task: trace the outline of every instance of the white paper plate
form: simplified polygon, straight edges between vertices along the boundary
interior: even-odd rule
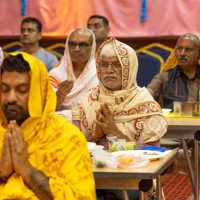
[[[158,159],[163,157],[166,155],[163,153],[158,151],[144,150],[129,150],[125,151],[119,151],[113,152],[114,155],[118,155],[125,154],[136,156],[134,155],[141,155],[141,156],[149,159],[150,161]]]
[[[123,151],[118,151],[111,153],[113,155],[117,157],[121,155],[132,155],[134,159],[134,164],[130,166],[120,166],[119,164],[119,168],[135,168],[147,166],[149,163],[149,159],[145,156],[140,153],[139,154],[135,151],[130,150],[127,150]]]
[[[161,158],[165,156],[166,155],[162,153],[162,152],[150,150],[135,150],[138,151],[146,157],[150,159],[151,160],[153,160]]]

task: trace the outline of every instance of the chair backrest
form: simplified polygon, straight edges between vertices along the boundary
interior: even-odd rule
[[[152,43],[150,44],[145,46],[139,49],[141,51],[147,50],[155,53],[159,55],[163,58],[163,59],[165,62],[171,53],[173,49],[172,48],[167,46],[160,43]]]
[[[148,45],[147,45],[136,50],[137,56],[138,54],[139,66],[137,78],[138,85],[142,87],[143,86],[147,86],[155,75],[160,72],[162,68],[164,65],[164,63],[167,59],[171,53],[173,49],[172,48],[167,46],[160,43],[152,43]]]
[[[56,44],[46,47],[45,49],[53,54],[58,57],[59,61],[61,59],[64,53],[65,48],[65,44],[63,43],[56,43]],[[7,53],[12,52],[14,52],[21,48],[23,46],[21,42],[17,41],[13,42],[7,44],[3,46],[2,45],[2,50]]]
[[[158,73],[159,73],[161,68],[164,63],[164,61],[162,57],[155,53],[147,50],[141,50],[143,51],[137,50],[136,51],[138,58],[139,65],[138,69],[137,80],[137,84],[141,87],[146,87],[151,81],[154,76]]]
[[[10,43],[9,43],[3,46],[2,47],[3,51],[8,52],[14,52],[21,48],[22,46],[21,42],[17,41],[15,41]]]
[[[45,49],[58,57],[59,61],[61,59],[64,53],[65,48],[65,44],[63,43],[56,43],[56,44],[46,47]]]

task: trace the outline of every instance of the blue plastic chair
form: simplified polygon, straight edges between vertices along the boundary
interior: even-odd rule
[[[137,80],[137,84],[141,87],[146,87],[151,81],[154,76],[158,73],[159,73],[161,68],[164,63],[164,61],[162,57],[152,52],[148,51],[141,51],[143,52],[136,51],[138,58],[139,65],[138,68]]]

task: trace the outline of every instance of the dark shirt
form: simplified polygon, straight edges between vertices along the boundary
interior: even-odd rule
[[[159,73],[153,78],[151,82],[147,87],[154,91],[154,98],[160,103],[163,108],[169,108],[173,110],[173,103],[174,101],[185,102],[194,102],[199,101],[200,81],[200,76],[199,74],[200,70],[199,66],[197,66],[196,75],[191,79],[188,78],[183,72],[181,68],[182,67],[177,66],[177,67],[168,71]]]

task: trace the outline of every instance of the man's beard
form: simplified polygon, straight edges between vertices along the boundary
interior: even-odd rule
[[[10,120],[16,120],[17,124],[20,125],[29,117],[29,115],[28,111],[24,110],[24,108],[16,103],[14,102],[12,103],[8,103],[3,105],[3,111],[9,123]],[[9,106],[15,107],[15,110],[10,111]]]

